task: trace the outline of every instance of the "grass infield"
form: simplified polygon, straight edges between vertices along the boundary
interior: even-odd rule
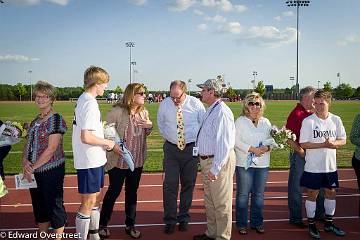
[[[153,104],[146,104],[146,107],[149,111],[154,127],[152,134],[147,138],[148,148],[148,157],[145,162],[144,170],[147,172],[158,172],[162,171],[163,154],[162,149],[163,140],[159,133],[156,119],[156,115],[159,104],[154,102]],[[26,102],[0,102],[0,119],[3,121],[8,120],[22,122],[30,122],[36,116],[38,112],[34,103]],[[64,149],[66,152],[66,173],[74,173],[72,149],[71,145],[72,127],[72,121],[75,103],[67,102],[55,102],[54,107],[56,111],[63,115],[68,126],[68,130],[64,136]],[[280,127],[284,125],[288,115],[296,104],[296,101],[267,101],[266,104],[265,116],[270,120],[272,124]],[[330,111],[335,114],[341,117],[347,133],[349,136],[353,120],[356,114],[360,112],[360,101],[333,101]],[[21,154],[24,145],[24,141],[12,146],[11,152],[4,160],[5,174],[18,174],[21,170]],[[337,150],[337,162],[339,167],[351,167],[351,160],[354,149],[354,147],[349,140],[345,146]],[[288,152],[283,150],[273,150],[271,154],[271,169],[286,169],[289,167]],[[232,110],[236,119],[240,114],[242,107],[242,103],[227,103]],[[106,113],[113,105],[100,102],[100,108],[104,121],[106,118]]]

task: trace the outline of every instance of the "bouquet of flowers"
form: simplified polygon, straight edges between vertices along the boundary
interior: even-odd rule
[[[113,140],[115,143],[119,145],[122,151],[122,156],[124,160],[127,164],[131,171],[134,171],[134,164],[133,157],[130,151],[126,148],[124,140],[120,138],[117,132],[115,127],[115,123],[111,123],[109,124],[105,122],[103,122],[104,135],[105,139]]]
[[[8,193],[8,191],[6,187],[4,182],[3,181],[1,177],[0,178],[0,198],[4,196]]]
[[[1,125],[0,128],[0,146],[4,146],[11,145],[18,143],[21,139],[22,138],[26,137],[27,133],[27,131],[22,125],[21,123],[7,121]]]
[[[279,130],[277,126],[272,126],[271,131],[270,129],[270,134],[272,138],[273,139],[269,139],[265,145],[269,145],[273,147],[281,149],[285,149],[290,150],[290,147],[287,142],[289,139],[294,141],[296,140],[296,136],[292,131],[287,129],[284,127],[283,127],[280,129]]]

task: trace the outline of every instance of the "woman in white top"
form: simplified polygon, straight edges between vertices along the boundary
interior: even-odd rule
[[[263,207],[265,187],[268,175],[270,158],[270,147],[262,143],[271,137],[270,132],[271,125],[269,120],[263,117],[265,107],[265,103],[261,96],[257,93],[251,93],[246,96],[241,116],[235,122],[236,135],[235,140],[236,164],[236,178],[237,182],[236,203],[236,224],[240,234],[247,234],[248,206],[249,195],[251,192],[251,207],[250,224],[251,228],[256,230],[257,233],[264,233],[263,218]]]

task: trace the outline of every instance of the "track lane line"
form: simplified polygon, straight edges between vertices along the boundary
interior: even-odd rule
[[[30,203],[18,203],[16,204],[6,204],[0,205],[0,207],[16,207],[14,208],[21,207],[28,207],[33,205]],[[139,200],[136,202],[141,203],[147,204],[150,203],[163,203],[163,200]],[[267,196],[269,197],[264,197],[264,200],[284,199],[288,199],[288,196]],[[360,196],[360,193],[355,193],[357,194],[340,194],[335,197],[353,197]],[[79,205],[82,203],[78,202],[65,202],[64,205]],[[194,199],[191,201],[196,202],[202,202],[205,200],[203,199]],[[126,202],[124,201],[116,201],[115,204],[123,204]],[[301,197],[305,198],[308,196],[304,195]],[[234,201],[237,198],[233,198]],[[180,200],[177,200],[177,202],[180,202]]]
[[[0,231],[6,231],[4,232],[13,231],[34,231],[39,229],[30,227],[28,228],[15,228],[9,229],[11,228],[4,229],[0,229]],[[166,224],[162,223],[153,223],[151,224],[135,224],[136,227],[152,227],[163,226]],[[290,220],[286,218],[283,219],[264,219],[264,222],[287,222]],[[332,217],[335,219],[357,219],[360,217],[358,216],[343,216],[339,217]],[[108,225],[108,228],[122,228],[126,226],[124,224],[120,224],[118,225]],[[189,222],[190,225],[205,225],[208,223],[206,222]],[[75,226],[71,226],[69,227],[65,227],[65,229],[71,230],[75,229]],[[236,221],[232,221],[232,223],[236,223]],[[306,220],[306,218],[302,219],[305,220]]]

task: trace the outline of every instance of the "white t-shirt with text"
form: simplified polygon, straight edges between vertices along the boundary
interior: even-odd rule
[[[307,142],[312,143],[324,143],[327,137],[331,140],[335,140],[346,139],[346,132],[340,117],[333,114],[329,113],[328,117],[325,119],[318,118],[316,114],[313,114],[303,120],[302,125],[300,132],[300,138],[299,143],[303,143]],[[304,170],[307,172],[318,173],[326,173],[333,172],[337,170],[336,156],[336,149],[324,148],[320,148],[316,149],[306,149],[305,164]]]

